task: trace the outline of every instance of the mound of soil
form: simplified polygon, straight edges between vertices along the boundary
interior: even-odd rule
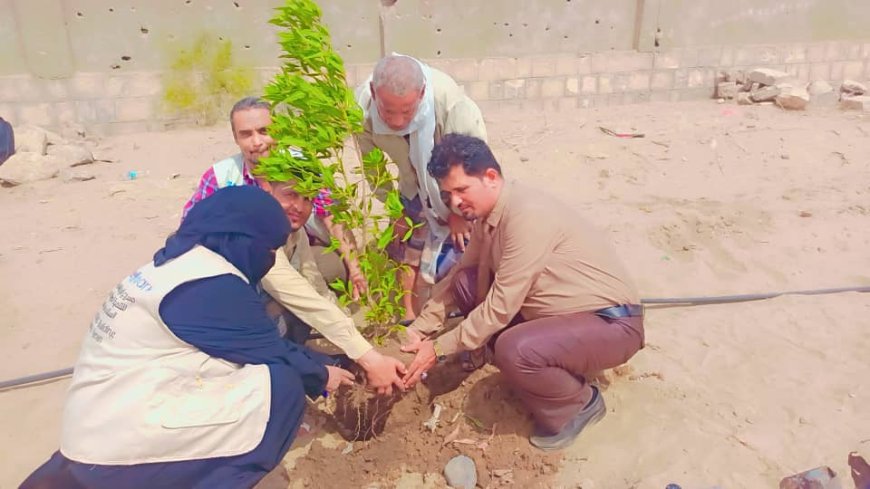
[[[313,441],[308,454],[298,459],[289,478],[304,487],[334,487],[338,483],[355,487],[396,487],[397,482],[409,473],[425,474],[426,485],[412,484],[405,487],[446,487],[441,474],[446,463],[457,454],[465,454],[476,462],[479,487],[550,487],[549,481],[559,467],[562,455],[541,452],[530,445],[531,420],[496,368],[489,365],[469,375],[455,361],[431,370],[428,380],[406,393],[380,399],[356,386],[336,394],[330,402],[318,404],[322,417],[328,417],[327,432],[330,425],[347,440],[366,440],[343,443],[336,447],[329,447],[317,440]],[[427,425],[435,411],[439,411],[438,422]]]

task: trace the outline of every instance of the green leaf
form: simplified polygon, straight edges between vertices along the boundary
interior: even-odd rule
[[[378,238],[377,247],[381,250],[385,249],[388,244],[392,241],[393,237],[393,224],[390,224],[380,235]]]
[[[352,252],[369,284],[369,290],[361,299],[366,324],[360,328],[368,338],[378,339],[387,336],[404,310],[397,301],[404,293],[395,273],[403,267],[390,259],[384,250],[393,239],[396,231],[390,223],[401,217],[402,207],[398,192],[394,188],[395,179],[387,169],[387,160],[383,152],[377,149],[363,156],[361,166],[344,161],[345,142],[362,131],[363,113],[355,100],[353,91],[346,83],[344,62],[333,48],[328,30],[322,21],[320,8],[311,0],[288,0],[276,9],[271,23],[277,26],[282,69],[263,90],[265,98],[274,105],[273,122],[269,130],[277,146],[270,156],[262,159],[256,171],[257,175],[280,181],[293,180],[300,196],[312,197],[324,188],[329,190],[333,203],[328,207],[334,223],[357,234],[359,249]],[[221,45],[212,61],[218,72],[213,85],[223,90],[240,87],[243,80],[223,68],[229,67],[226,46]],[[347,282],[335,281],[329,285],[337,292],[340,305],[349,305],[351,288]],[[194,72],[192,67],[176,84],[179,101],[185,99],[183,89],[189,85]],[[288,147],[302,151],[303,158],[292,158],[287,151]],[[331,238],[327,253],[339,249],[339,241]],[[370,182],[368,187],[358,185],[362,176]],[[380,199],[384,206],[374,204]]]

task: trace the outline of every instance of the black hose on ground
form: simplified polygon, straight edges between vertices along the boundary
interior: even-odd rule
[[[0,382],[0,391],[28,384],[32,384],[56,379],[68,376],[73,373],[73,367],[32,375],[22,377],[6,381]]]
[[[753,294],[716,296],[707,296],[676,298],[655,298],[641,299],[641,303],[645,305],[680,305],[684,306],[699,305],[706,305],[754,301],[768,299],[786,295],[819,295],[840,293],[847,292],[854,292],[865,293],[870,292],[870,286],[860,286],[856,287],[850,287],[819,289],[803,290]]]
[[[850,292],[866,293],[870,292],[870,286],[859,286],[857,287],[848,287],[804,290],[752,294],[717,296],[706,296],[675,298],[653,298],[641,299],[641,303],[645,305],[670,305],[680,307],[700,305],[707,305],[746,302],[769,299],[787,295],[820,295]],[[73,373],[73,367],[27,376],[0,382],[0,391],[31,384],[53,380],[68,376]],[[459,313],[450,313],[450,318],[460,317]],[[407,326],[410,321],[403,321],[399,323]]]

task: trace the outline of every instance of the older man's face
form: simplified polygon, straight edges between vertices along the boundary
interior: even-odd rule
[[[419,91],[410,91],[402,95],[395,95],[383,87],[376,90],[372,88],[372,94],[380,117],[389,128],[393,130],[403,130],[408,126],[415,116],[417,109],[425,91],[425,86]]]
[[[274,143],[267,130],[271,122],[270,111],[264,108],[254,108],[237,111],[232,117],[234,139],[240,149],[245,162],[251,167],[256,166],[260,158],[267,156]]]

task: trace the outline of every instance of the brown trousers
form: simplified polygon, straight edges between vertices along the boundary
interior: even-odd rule
[[[489,340],[488,345],[494,352],[494,362],[517,393],[539,427],[551,433],[559,432],[589,401],[589,389],[584,388],[588,374],[623,364],[643,347],[644,337],[642,317],[623,318],[615,320],[605,319],[590,312],[581,312],[526,321],[518,317]],[[476,285],[476,269],[459,270],[452,285],[456,303],[466,316],[481,300],[474,300]]]

